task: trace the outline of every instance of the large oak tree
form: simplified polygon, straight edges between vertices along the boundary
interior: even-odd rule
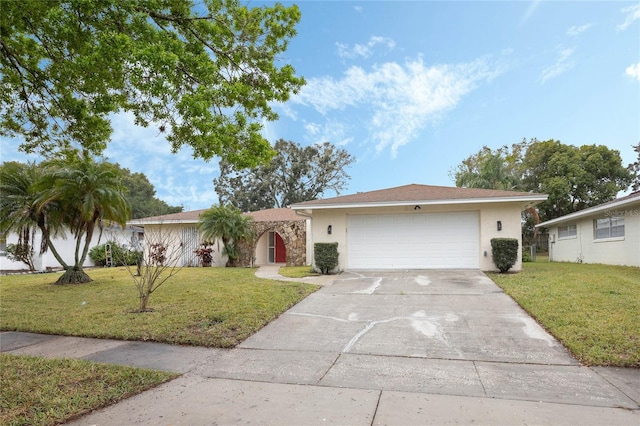
[[[276,142],[274,147],[278,154],[269,163],[245,170],[239,170],[227,162],[221,162],[221,176],[213,180],[215,189],[222,204],[230,204],[245,212],[278,207],[285,207],[298,202],[313,200],[330,191],[338,193],[344,188],[349,178],[345,170],[355,159],[346,150],[338,148],[328,142],[304,147],[294,142],[280,139]]]
[[[262,121],[278,118],[269,104],[285,101],[304,84],[291,65],[280,62],[300,18],[298,6],[247,7],[233,0],[101,0],[26,0],[2,2],[0,17],[0,135],[18,139],[22,151],[48,154],[72,146],[98,155],[103,151],[111,136],[110,115],[123,111],[131,112],[139,126],[154,126],[165,134],[174,152],[185,146],[192,147],[194,156],[209,159],[217,156],[239,167],[253,166],[270,158],[274,153],[269,143],[260,134]]]

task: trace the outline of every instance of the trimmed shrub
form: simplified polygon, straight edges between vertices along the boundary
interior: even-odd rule
[[[518,244],[518,240],[513,238],[492,238],[491,242],[493,261],[494,263],[501,273],[508,271],[516,262],[517,258]]]
[[[524,250],[524,248],[523,247],[522,254],[522,261],[523,263],[528,262],[532,262],[531,254],[529,250]]]
[[[136,265],[142,256],[142,252],[129,250],[115,242],[110,240],[110,242],[96,246],[90,249],[89,254],[90,259],[98,266],[105,266],[106,262],[106,257],[105,248],[106,244],[111,244],[111,249],[113,266]]]
[[[315,265],[317,269],[319,269],[322,274],[327,274],[333,269],[338,266],[338,245],[337,241],[332,243],[314,243],[314,253]]]

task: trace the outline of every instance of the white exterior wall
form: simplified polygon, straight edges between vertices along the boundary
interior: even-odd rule
[[[197,224],[164,223],[162,224],[148,224],[144,226],[144,245],[161,240],[170,244],[168,250],[171,254],[177,250],[181,250],[180,245],[183,240],[183,230],[189,228],[197,228]],[[211,253],[213,260],[212,267],[225,267],[228,257],[221,254],[224,248],[224,246],[221,241],[216,241],[212,247],[214,251]],[[192,249],[185,249],[184,256],[191,258],[191,250],[188,254],[186,251]],[[202,236],[198,233],[198,245],[203,241]],[[186,266],[182,260],[178,264],[178,266]]]
[[[550,247],[550,261],[563,262],[570,262],[597,263],[615,265],[640,266],[640,214],[631,214],[624,217],[625,221],[625,237],[595,240],[593,220],[605,216],[592,216],[561,224],[561,226],[576,224],[576,236],[560,239],[558,235],[558,225],[549,228]]]
[[[311,231],[312,240],[309,246],[308,254],[313,264],[313,244],[318,243],[338,242],[339,262],[338,269],[343,270],[348,268],[347,262],[348,256],[347,231],[348,215],[403,213],[410,214],[419,213],[461,211],[474,211],[479,212],[480,222],[480,231],[479,264],[481,270],[497,270],[492,260],[490,239],[498,237],[503,238],[515,238],[519,241],[518,259],[512,270],[517,271],[522,269],[521,256],[521,203],[514,203],[439,205],[430,206],[422,204],[420,210],[414,210],[414,206],[375,208],[325,209],[314,209],[311,224]],[[502,231],[497,231],[497,220],[502,221]],[[327,229],[330,224],[332,228],[332,234],[328,234]],[[487,256],[483,256],[486,250]]]
[[[97,229],[90,244],[89,250],[98,245],[103,244],[111,239],[117,241],[121,244],[128,245],[131,243],[132,234],[138,231],[128,228],[124,230],[118,227],[104,230],[101,239]],[[41,239],[41,234],[38,230],[35,237],[35,245],[34,266],[37,271],[45,271],[52,268],[62,268],[50,250],[39,256],[39,247]],[[69,232],[65,238],[59,237],[53,239],[53,244],[59,254],[68,265],[73,265],[75,262],[75,253],[76,241]],[[28,269],[27,265],[21,262],[14,262],[9,260],[4,253],[0,257],[0,270],[5,271],[20,271]],[[15,233],[9,233],[6,238],[6,244],[16,244],[19,236]],[[96,266],[87,254],[86,260],[82,266],[86,267]]]

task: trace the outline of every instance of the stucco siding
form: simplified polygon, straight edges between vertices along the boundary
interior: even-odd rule
[[[132,233],[137,235],[137,231],[132,231],[130,227],[124,230],[120,228],[105,228],[100,238],[98,229],[94,234],[89,247],[89,250],[98,245],[106,243],[108,241],[116,241],[120,244],[125,245],[131,244],[132,238]],[[35,241],[34,267],[38,271],[45,271],[49,269],[57,269],[62,267],[49,249],[43,254],[39,254],[39,247],[41,239],[41,232],[36,230]],[[75,261],[75,255],[76,241],[70,233],[67,233],[66,237],[59,236],[52,239],[55,248],[62,258],[67,264],[72,266]],[[27,265],[21,262],[14,262],[8,259],[5,255],[0,255],[0,270],[5,271],[19,271],[28,269]],[[6,237],[6,244],[16,244],[19,236],[15,233],[9,233]],[[87,253],[87,256],[82,266],[86,267],[96,266]],[[84,239],[82,243],[84,246]]]
[[[521,208],[519,203],[514,203],[442,205],[427,206],[423,204],[418,210],[411,206],[339,209],[317,209],[313,211],[313,218],[311,222],[313,243],[324,242],[337,242],[339,255],[339,270],[349,269],[348,260],[347,226],[349,215],[384,214],[414,214],[436,212],[479,212],[480,224],[480,230],[479,265],[481,270],[496,270],[492,260],[490,239],[495,237],[508,238],[516,238],[519,242],[519,253],[517,262],[512,269],[517,271],[521,269]],[[502,221],[502,231],[497,231],[497,221]],[[331,235],[327,232],[331,225]]]
[[[163,242],[169,244],[168,253],[180,253],[180,260],[177,266],[199,266],[193,262],[198,259],[194,252],[192,245],[181,247],[184,241],[185,229],[193,230],[198,228],[196,224],[178,224],[167,223],[160,225],[150,224],[144,225],[144,241],[145,247],[156,242]],[[212,267],[224,267],[228,257],[221,255],[224,248],[222,242],[216,241],[212,247],[214,251],[211,253],[213,261]],[[203,242],[202,236],[196,231],[197,237],[196,246]],[[186,231],[187,235],[191,231]]]
[[[600,239],[594,239],[594,219],[601,216],[593,216],[561,224],[564,226],[572,224],[576,224],[576,237],[558,238],[558,226],[551,227],[549,231],[550,245],[550,260],[560,262],[571,262],[598,263],[616,265],[640,266],[640,215],[625,215],[625,236],[620,238]]]

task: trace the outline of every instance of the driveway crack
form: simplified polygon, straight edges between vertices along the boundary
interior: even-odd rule
[[[472,361],[474,368],[475,371],[478,377],[478,379],[482,387],[484,395],[487,396],[488,396],[485,386],[483,382],[480,374],[477,367],[477,363],[474,361]]]

